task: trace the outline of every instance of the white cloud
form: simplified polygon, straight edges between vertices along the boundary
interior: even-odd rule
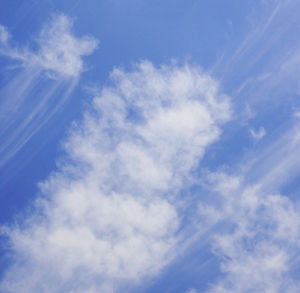
[[[6,44],[6,47],[0,49],[0,54],[4,55],[22,62],[23,66],[37,68],[48,71],[48,73],[53,75],[56,78],[77,78],[84,68],[82,60],[82,56],[91,54],[97,46],[97,41],[92,37],[87,36],[80,38],[75,37],[71,32],[72,22],[68,17],[63,14],[54,15],[49,23],[45,25],[36,41],[38,47],[37,51],[31,51],[26,48],[21,49],[12,47],[7,44],[8,36],[7,30],[0,26],[0,36],[2,43]]]
[[[299,285],[294,277],[297,267],[294,262],[295,256],[299,253],[300,229],[300,218],[293,202],[284,196],[276,194],[270,194],[263,192],[259,186],[246,186],[241,179],[220,174],[213,174],[210,179],[217,194],[215,209],[219,220],[227,228],[217,231],[211,235],[214,253],[220,257],[222,270],[225,275],[207,292],[214,293],[229,292],[233,293],[252,292],[295,292]]]
[[[38,54],[31,55],[30,53],[28,54],[29,60],[25,60],[32,65],[36,64],[46,70],[63,75],[64,76],[75,77],[79,75],[84,68],[83,63],[81,58],[82,56],[91,54],[97,46],[97,42],[94,38],[90,37],[77,38],[72,35],[71,30],[72,23],[69,18],[63,15],[58,15],[53,18],[50,24],[47,25],[42,31],[38,40],[40,47]]]
[[[299,155],[300,143],[300,125],[298,119],[291,119],[292,123],[289,122],[280,129],[280,136],[277,131],[276,135],[271,134],[269,140],[264,143],[260,151],[255,153],[251,156],[241,162],[247,174],[247,176],[252,178],[252,182],[255,182],[259,184],[266,190],[276,191],[290,183],[297,178],[299,171],[299,166],[300,159]]]
[[[5,44],[6,46],[8,41],[10,37],[10,36],[6,28],[7,27],[5,27],[1,25],[0,26],[0,44],[5,46]]]
[[[2,44],[0,47],[0,54],[13,60],[15,65],[15,59],[21,63],[21,67],[15,69],[16,73],[0,90],[0,166],[6,164],[57,111],[65,104],[77,83],[81,73],[84,69],[83,56],[91,54],[97,45],[97,41],[90,37],[77,38],[71,31],[72,21],[64,15],[57,15],[52,17],[51,21],[45,25],[36,41],[36,50],[30,51],[27,47],[17,48],[10,45],[8,32],[4,27],[0,26],[0,41]]]
[[[176,244],[181,235],[177,233],[181,223],[177,205],[176,195],[187,185],[186,181],[190,176],[190,170],[197,165],[209,145],[218,139],[220,132],[220,126],[230,118],[230,106],[227,97],[218,93],[218,84],[198,68],[191,66],[163,66],[157,69],[150,62],[142,62],[130,73],[116,68],[111,75],[114,85],[103,89],[93,100],[93,110],[86,113],[83,121],[75,126],[65,143],[67,158],[61,163],[60,170],[40,186],[46,199],[40,201],[35,214],[31,217],[19,228],[8,228],[7,232],[15,262],[5,275],[1,289],[10,292],[115,292],[124,281],[136,282],[145,276],[155,274],[172,259],[178,248]]]
[[[249,131],[249,132],[253,139],[254,138],[256,140],[260,140],[262,138],[266,135],[266,131],[264,127],[261,127],[257,130],[256,130],[252,128]]]

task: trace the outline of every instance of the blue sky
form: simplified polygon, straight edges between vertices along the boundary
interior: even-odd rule
[[[0,256],[0,293],[66,292],[75,293],[155,292],[202,293],[299,292],[300,248],[299,184],[300,172],[300,96],[299,71],[300,58],[299,23],[300,3],[295,0],[261,0],[145,1],[141,0],[31,1],[2,1],[0,13]]]

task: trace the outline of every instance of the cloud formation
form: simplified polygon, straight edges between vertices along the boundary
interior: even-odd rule
[[[40,186],[43,195],[38,202],[35,213],[20,227],[11,227],[6,229],[15,263],[7,270],[0,288],[5,292],[31,292],[116,292],[128,282],[139,282],[141,278],[155,274],[173,258],[180,246],[182,224],[179,209],[182,204],[177,197],[181,190],[188,187],[192,169],[198,164],[208,146],[218,139],[221,125],[230,119],[231,112],[228,97],[219,93],[218,84],[198,68],[190,65],[180,66],[173,65],[156,68],[149,62],[138,63],[133,71],[127,72],[121,69],[115,69],[111,75],[112,85],[104,88],[93,100],[92,109],[85,113],[83,121],[74,124],[69,136],[65,142],[66,156],[60,165],[59,170]]]
[[[11,45],[9,41],[9,34],[6,28],[0,25],[0,54],[3,57],[8,57],[12,64],[7,68],[8,76],[11,70],[15,71],[11,78],[0,90],[0,158],[0,167],[7,163],[31,138],[66,103],[71,93],[76,85],[81,73],[84,69],[82,57],[85,55],[91,54],[97,45],[97,41],[91,37],[76,38],[71,31],[72,21],[63,14],[53,16],[50,21],[45,25],[36,41],[36,50],[30,50],[26,47],[19,48]]]
[[[95,38],[87,36],[80,38],[75,37],[71,32],[72,22],[68,17],[63,14],[53,15],[49,22],[44,27],[41,31],[39,36],[36,40],[37,44],[37,50],[30,50],[26,47],[22,48],[12,47],[8,42],[9,34],[5,27],[0,26],[0,40],[4,47],[0,47],[0,54],[20,61],[26,69],[29,67],[42,69],[47,71],[58,78],[77,78],[84,68],[82,58],[82,56],[91,54],[96,48],[98,43]]]
[[[4,26],[0,25],[0,43],[3,47],[4,44],[4,46],[8,44],[7,43],[9,39],[10,36],[7,30]]]
[[[266,134],[266,131],[264,127],[261,127],[257,130],[256,130],[252,128],[249,131],[250,134],[253,139],[258,140],[262,139]]]
[[[210,207],[209,216],[204,213],[203,205],[199,204],[200,211],[204,218],[210,217],[210,224],[214,218],[218,224],[222,223],[224,227],[211,234],[210,239],[214,253],[220,258],[223,275],[207,292],[211,293],[266,292],[296,292],[300,282],[295,277],[299,266],[297,258],[299,252],[300,230],[300,220],[296,205],[287,197],[277,194],[266,193],[259,185],[248,185],[243,182],[242,178],[229,176],[221,173],[210,174],[210,191],[214,190],[215,194],[214,204]]]
[[[31,213],[14,226],[1,227],[7,239],[11,264],[1,280],[0,291],[5,293],[32,292],[96,292],[106,293],[130,291],[131,286],[157,274],[188,246],[197,273],[203,269],[203,257],[196,255],[204,245],[209,246],[221,268],[208,275],[214,280],[201,280],[208,288],[207,293],[248,293],[253,292],[298,293],[300,222],[295,194],[289,198],[279,189],[296,180],[299,173],[300,132],[298,104],[289,98],[300,91],[298,81],[299,45],[297,41],[289,49],[289,41],[297,39],[298,1],[260,1],[250,20],[250,27],[243,40],[226,58],[226,51],[211,72],[222,79],[222,86],[232,94],[237,114],[234,125],[230,125],[227,135],[204,162],[212,168],[230,169],[235,176],[219,172],[213,173],[197,169],[207,149],[219,139],[222,127],[231,118],[231,106],[226,96],[220,93],[218,83],[196,66],[186,65],[155,66],[147,61],[136,64],[132,71],[115,68],[107,86],[97,93],[82,120],[74,123],[64,144],[66,153],[59,163],[58,170],[40,185],[40,195]],[[6,163],[67,101],[80,76],[86,67],[82,59],[93,52],[98,42],[90,36],[78,37],[72,31],[72,21],[64,15],[55,15],[44,27],[35,41],[36,46],[19,48],[11,45],[11,36],[5,27],[0,26],[0,53],[13,61],[17,75],[0,90],[0,167]],[[268,137],[265,128],[248,128],[248,121],[255,118],[268,125]],[[287,119],[276,114],[289,104],[294,111],[293,117]],[[194,293],[205,291],[192,281],[184,292]],[[261,143],[251,150],[247,134]],[[209,178],[203,179],[202,175],[207,172]],[[203,190],[198,186],[204,179]],[[191,251],[200,243],[195,254]],[[187,283],[183,276],[179,282]],[[196,189],[190,188],[196,182]]]

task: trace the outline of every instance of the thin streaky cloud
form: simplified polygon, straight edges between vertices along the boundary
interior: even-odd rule
[[[4,166],[51,118],[66,103],[77,83],[80,74],[84,69],[84,65],[81,56],[90,54],[97,47],[97,41],[91,37],[76,38],[71,31],[72,21],[63,14],[53,16],[48,24],[45,25],[37,39],[38,51],[30,51],[26,48],[16,48],[11,46],[8,39],[8,31],[3,27],[0,28],[2,44],[0,48],[0,54],[11,59],[20,62],[17,74],[0,91],[1,101],[0,120],[1,118],[0,135],[1,139],[0,150],[1,155],[0,166]]]

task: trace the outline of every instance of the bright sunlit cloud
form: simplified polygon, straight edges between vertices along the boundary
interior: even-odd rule
[[[184,293],[248,293],[252,292],[299,293],[300,250],[299,181],[300,171],[299,76],[300,46],[298,27],[300,4],[296,1],[218,1],[166,1],[158,4],[154,1],[138,3],[88,0],[71,3],[52,0],[30,6],[23,0],[6,7],[6,13],[0,12],[0,210],[1,243],[0,250],[0,291],[4,293],[152,293],[161,292]],[[61,137],[46,141],[59,128]]]
[[[7,229],[13,251],[17,257],[13,266],[7,273],[2,288],[16,291],[39,292],[51,287],[56,292],[61,291],[60,283],[67,292],[111,292],[127,279],[138,281],[144,276],[156,273],[176,255],[180,238],[178,230],[181,223],[176,198],[181,189],[186,188],[190,178],[190,170],[198,164],[207,147],[219,137],[221,124],[229,120],[231,112],[228,97],[219,93],[218,84],[211,78],[196,67],[186,65],[181,67],[175,65],[156,68],[149,62],[142,62],[130,73],[116,68],[111,76],[115,86],[105,87],[93,101],[93,109],[85,114],[85,119],[75,126],[65,144],[69,162],[61,165],[61,170],[42,184],[42,190],[46,197],[39,206],[38,213],[30,218],[24,228]],[[39,213],[43,207],[43,216]]]

